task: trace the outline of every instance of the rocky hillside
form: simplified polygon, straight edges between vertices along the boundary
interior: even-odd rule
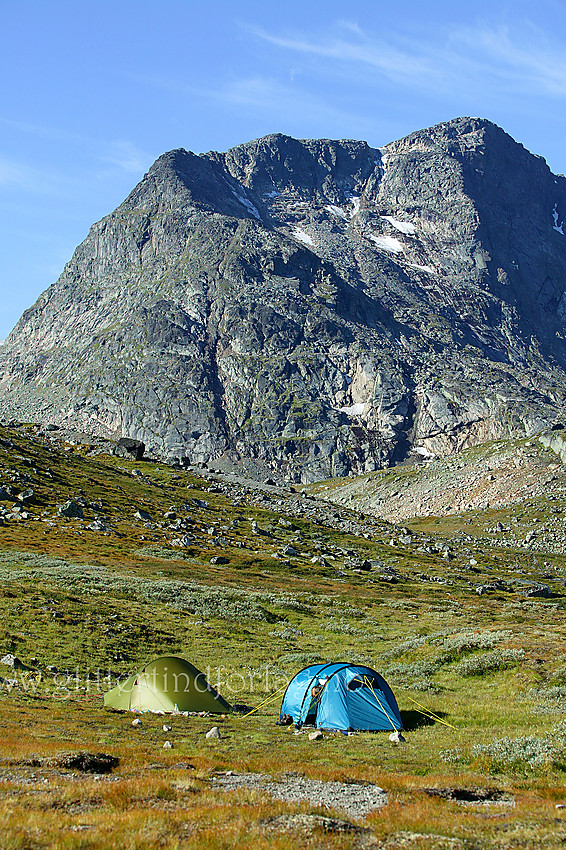
[[[333,480],[312,485],[310,492],[327,500],[352,507],[370,515],[380,516],[396,523],[419,517],[442,517],[480,511],[506,509],[533,499],[540,499],[555,494],[564,499],[566,495],[566,468],[552,451],[545,450],[538,439],[518,440],[501,440],[467,449],[458,454],[442,458],[431,458],[424,462],[400,465],[390,470],[383,470],[363,476]]]
[[[488,121],[462,118],[416,133],[378,150],[358,141],[296,140],[278,133],[221,153],[198,155],[180,149],[163,155],[118,209],[93,227],[58,279],[23,316],[0,350],[0,415],[73,427],[101,436],[138,438],[156,453],[197,463],[245,461],[259,472],[305,482],[381,468],[405,457],[411,448],[443,455],[484,440],[515,434],[530,435],[559,418],[565,399],[566,239],[566,180]]]
[[[443,458],[429,458],[425,461],[409,463],[361,476],[316,483],[307,488],[310,494],[320,499],[395,523],[407,523],[413,531],[429,530],[435,534],[474,540],[484,547],[511,548],[517,550],[566,554],[566,532],[564,520],[564,505],[566,497],[566,469],[562,455],[566,448],[565,431],[543,432],[538,438],[499,440],[473,447]]]

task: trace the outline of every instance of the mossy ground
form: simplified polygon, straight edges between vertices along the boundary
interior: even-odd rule
[[[0,688],[0,809],[3,825],[2,848],[166,847],[359,847],[360,836],[317,833],[309,838],[266,831],[263,822],[287,811],[317,811],[312,805],[279,803],[248,789],[228,793],[210,786],[215,771],[299,773],[316,779],[375,782],[388,792],[388,804],[362,821],[369,831],[362,840],[385,846],[440,847],[440,835],[459,840],[462,847],[560,847],[566,840],[563,810],[554,807],[566,800],[562,688],[566,695],[566,630],[560,580],[564,558],[484,547],[472,569],[466,547],[451,539],[451,557],[419,550],[418,534],[410,546],[398,543],[398,530],[387,526],[370,539],[261,506],[249,491],[235,499],[207,481],[157,463],[131,462],[109,456],[88,457],[86,447],[52,444],[21,429],[2,430],[0,452],[1,483],[32,487],[37,495],[24,520],[10,519],[0,530],[0,653],[14,653],[35,672],[0,670],[0,675],[15,682]],[[162,717],[143,715],[141,728],[132,727],[132,715],[103,710],[101,692],[155,655],[181,654],[205,672],[229,701],[258,705],[313,659],[364,661],[382,672],[395,690],[407,730],[405,745],[393,745],[386,734],[327,735],[318,744],[277,725],[279,697],[247,718],[174,717],[166,734]],[[50,767],[40,760],[67,750],[104,751],[121,758],[111,777],[92,777]],[[470,805],[427,795],[422,789],[433,787],[496,788],[511,793],[516,804]],[[534,735],[540,743],[541,759],[507,761],[473,746]],[[526,600],[512,583],[520,564],[520,579],[539,579],[546,560],[555,569],[554,598]],[[191,544],[183,549],[170,545],[174,535],[162,517],[172,507],[190,520]],[[352,557],[375,559],[397,570],[398,583],[381,581],[377,572],[353,573],[346,561]],[[82,495],[87,499],[84,521],[57,516],[57,505]],[[474,585],[493,580],[495,571],[513,590],[477,596]],[[94,517],[103,518],[107,532],[88,531]],[[297,557],[280,558],[281,547],[293,543]],[[205,740],[204,733],[218,723],[221,739]],[[451,518],[443,518],[442,540],[451,537]],[[134,518],[140,507],[154,518],[150,524]],[[227,556],[228,565],[210,564],[216,555]],[[471,675],[462,662],[477,661]],[[253,520],[264,534],[252,534]],[[279,525],[282,513],[291,526]]]

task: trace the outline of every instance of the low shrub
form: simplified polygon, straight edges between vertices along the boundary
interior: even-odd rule
[[[326,662],[330,664],[331,659],[324,657],[320,654],[315,652],[309,653],[288,653],[281,656],[277,659],[278,663],[290,665],[301,665],[304,667],[313,664]]]
[[[512,633],[508,630],[502,630],[493,632],[478,632],[468,631],[458,634],[443,642],[442,647],[443,651],[441,655],[441,660],[445,663],[455,660],[465,654],[479,650],[486,650],[491,649],[498,643],[509,638]]]
[[[521,649],[516,650],[510,649],[508,650],[496,650],[492,652],[479,655],[465,660],[456,665],[453,669],[458,674],[464,676],[480,676],[486,673],[504,669],[519,663],[524,659],[526,653]]]
[[[544,688],[532,689],[528,693],[529,698],[535,701],[531,709],[532,714],[542,715],[559,714],[563,713],[566,702],[566,688],[558,686]]]
[[[429,643],[436,643],[440,639],[444,639],[446,636],[453,635],[457,629],[446,629],[440,631],[434,632],[428,635],[413,635],[406,638],[401,642],[385,652],[380,656],[383,660],[396,658],[414,650],[422,647]]]
[[[150,545],[138,550],[137,555],[147,558],[155,558],[165,560],[187,561],[192,562],[196,560],[191,557],[188,558],[183,556],[182,552],[157,545]]]
[[[168,579],[151,579],[121,574],[97,566],[72,564],[61,559],[25,553],[10,554],[11,562],[26,566],[0,566],[0,582],[42,582],[64,588],[78,594],[123,597],[145,602],[158,601],[185,613],[190,613],[203,620],[214,618],[236,621],[247,620],[274,622],[283,618],[263,607],[267,596],[275,598],[268,600],[284,607],[286,601],[291,602],[290,598],[244,591],[239,589],[212,587],[193,582]],[[0,565],[8,560],[6,553],[2,553]]]
[[[533,769],[545,767],[561,767],[564,760],[564,745],[560,738],[552,736],[545,738],[538,738],[534,736],[522,736],[517,738],[505,737],[495,740],[488,744],[477,744],[472,747],[471,758],[476,759],[483,763],[484,768],[491,772],[498,772],[508,770],[520,772],[526,768]]]
[[[299,629],[290,626],[285,628],[271,631],[269,633],[270,636],[279,638],[284,639],[292,639],[296,637],[303,636],[303,631]]]
[[[465,753],[460,746],[439,752],[440,759],[446,763],[454,765],[463,764],[470,765],[475,762],[475,767],[490,773],[506,772],[525,773],[552,768],[562,770],[566,769],[566,721],[562,721],[544,738],[528,735],[513,738],[508,736],[496,739],[486,744],[475,744],[469,753]]]
[[[356,635],[368,639],[380,639],[384,636],[378,634],[369,632],[365,629],[353,626],[346,622],[344,618],[339,619],[341,620],[330,620],[324,623],[322,627],[326,631],[334,633]]]
[[[431,676],[438,671],[440,664],[435,658],[431,660],[419,661],[403,664],[397,664],[389,666],[386,671],[387,675],[400,676],[410,679],[418,679]]]
[[[461,764],[467,761],[467,759],[461,747],[456,747],[445,750],[441,750],[439,753],[439,758],[444,762],[448,764],[457,765]]]

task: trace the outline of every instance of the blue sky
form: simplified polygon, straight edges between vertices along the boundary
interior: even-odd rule
[[[160,153],[180,146],[198,152],[229,147],[277,130],[297,137],[360,138],[377,147],[416,130],[463,114],[492,119],[533,152],[543,155],[555,172],[566,172],[566,4],[561,0],[499,0],[466,2],[435,0],[349,0],[262,0],[207,0],[96,0],[0,0],[0,298],[0,339],[4,338],[22,313],[55,280],[92,223],[116,208]]]

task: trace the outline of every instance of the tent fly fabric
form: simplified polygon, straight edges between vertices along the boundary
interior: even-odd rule
[[[140,671],[119,684],[104,695],[104,707],[125,710],[170,712],[179,711],[205,711],[213,713],[220,713],[230,710],[230,706],[208,683],[203,673],[182,658],[171,656],[166,656],[151,661]]]
[[[281,715],[290,715],[297,726],[312,725],[325,730],[358,731],[401,730],[403,725],[395,697],[386,682],[377,672],[366,666],[341,663],[312,665],[300,671],[289,683],[283,699]]]

